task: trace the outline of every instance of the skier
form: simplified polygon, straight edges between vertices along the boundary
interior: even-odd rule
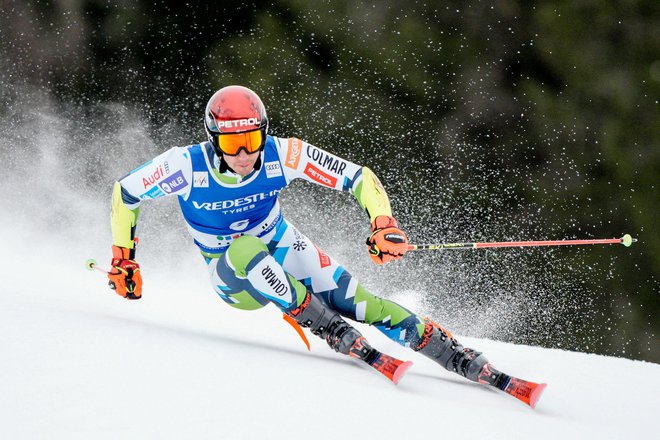
[[[283,217],[278,200],[278,193],[294,179],[303,179],[322,186],[351,193],[370,218],[372,231],[367,241],[370,256],[377,265],[402,258],[408,249],[408,239],[393,216],[387,194],[375,174],[368,168],[352,163],[296,138],[281,138],[268,135],[268,119],[264,105],[256,93],[242,86],[228,86],[217,91],[207,103],[204,120],[208,141],[184,147],[175,147],[137,168],[114,184],[111,223],[114,244],[109,283],[116,293],[128,299],[140,299],[142,292],[142,280],[135,254],[135,233],[140,203],[145,200],[176,194],[190,234],[205,259],[214,291],[230,306],[252,311],[272,302],[291,320],[324,339],[336,351],[364,361],[396,382],[408,365],[375,350],[358,331],[343,318],[373,325],[391,339],[428,357],[442,366],[471,380],[506,390],[520,387],[514,378],[496,370],[480,352],[462,346],[449,331],[393,302],[371,294],[333,258],[325,253]]]

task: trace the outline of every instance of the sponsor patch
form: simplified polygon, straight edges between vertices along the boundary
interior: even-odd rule
[[[236,231],[240,231],[245,230],[249,223],[249,219],[247,220],[240,220],[231,224],[229,228]]]
[[[177,172],[163,180],[159,185],[160,187],[165,193],[170,194],[177,191],[188,184],[181,170],[177,171]]]
[[[323,268],[327,267],[331,265],[331,261],[329,256],[324,252],[315,244],[313,245],[316,249],[319,256],[319,260],[321,268]]]
[[[315,147],[308,145],[306,150],[307,156],[322,167],[332,172],[337,174],[342,175],[347,165],[346,162],[323,151]]]
[[[389,234],[385,234],[385,240],[395,243],[404,243],[405,240],[402,235],[393,233],[387,233]]]
[[[300,159],[302,148],[302,140],[295,138],[288,138],[288,146],[286,158],[284,165],[292,169],[297,169]]]
[[[193,205],[195,209],[201,209],[209,211],[222,210],[230,210],[231,213],[238,212],[242,212],[255,207],[256,203],[271,197],[275,197],[280,191],[278,188],[267,193],[259,193],[250,195],[232,200],[225,200],[213,202],[206,202],[200,203],[193,199]]]
[[[157,186],[155,186],[148,191],[140,196],[140,199],[153,199],[164,195],[163,191]]]
[[[279,305],[286,307],[290,307],[294,300],[289,281],[281,266],[278,265],[270,266],[269,259],[263,259],[258,263],[249,271],[248,278],[253,287],[259,292]]]
[[[196,171],[194,172],[193,173],[193,187],[202,188],[208,188],[209,186],[209,177],[208,172],[202,172]]]
[[[282,170],[279,162],[278,161],[275,161],[271,162],[266,162],[265,164],[266,174],[267,178],[270,178],[282,176]]]
[[[331,188],[335,188],[337,182],[337,178],[329,175],[313,165],[309,163],[303,172],[313,180],[323,185]]]
[[[218,120],[216,125],[220,128],[234,128],[254,126],[258,127],[261,125],[261,121],[256,118],[246,118],[248,119],[232,120]]]
[[[289,292],[289,288],[286,282],[280,280],[276,272],[267,265],[262,269],[261,273],[264,278],[266,282],[272,289],[272,291],[281,297]]]
[[[145,189],[146,189],[158,182],[163,176],[164,178],[164,169],[162,165],[159,165],[156,169],[150,176],[144,177],[143,176],[142,181],[144,188]]]

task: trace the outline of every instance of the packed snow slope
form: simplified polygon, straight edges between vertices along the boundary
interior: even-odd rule
[[[109,252],[103,240],[51,237],[47,231],[22,230],[21,224],[3,224],[1,242],[2,294],[0,298],[0,439],[172,438],[219,439],[344,439],[397,438],[523,439],[592,438],[607,439],[646,438],[660,427],[658,417],[660,364],[460,337],[465,344],[482,350],[502,370],[520,377],[549,384],[535,411],[507,395],[467,381],[416,354],[397,346],[371,327],[358,326],[376,347],[416,363],[397,386],[352,360],[332,352],[324,342],[310,335],[312,349],[310,353],[274,307],[254,312],[235,311],[214,296],[201,261],[192,249],[175,260],[156,265],[146,254],[142,262],[145,281],[144,298],[139,301],[126,301],[109,290],[102,273],[86,271],[83,261],[94,255],[105,265]],[[40,247],[24,246],[26,240]]]

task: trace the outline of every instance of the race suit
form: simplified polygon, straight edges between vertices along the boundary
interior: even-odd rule
[[[373,221],[379,215],[391,215],[391,208],[385,191],[372,171],[340,158],[296,138],[287,139],[268,136],[253,172],[244,177],[231,172],[219,173],[220,160],[209,142],[182,147],[175,147],[137,168],[116,183],[113,191],[112,228],[114,245],[132,249],[140,202],[176,194],[191,237],[205,258],[213,288],[224,301],[237,308],[251,311],[272,302],[285,313],[299,307],[308,291],[344,317],[375,326],[391,339],[405,346],[417,346],[424,331],[424,320],[394,302],[372,295],[339,264],[283,218],[278,200],[279,192],[293,180],[299,178],[326,187],[351,193]]]

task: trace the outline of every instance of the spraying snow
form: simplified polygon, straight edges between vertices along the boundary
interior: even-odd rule
[[[362,279],[366,287],[438,319],[461,335],[462,342],[485,352],[497,367],[511,374],[550,385],[535,412],[507,396],[453,376],[431,362],[395,345],[371,327],[359,326],[376,347],[416,363],[398,387],[330,350],[315,338],[309,354],[273,308],[249,313],[230,309],[211,293],[202,259],[189,241],[173,200],[151,204],[141,213],[139,258],[145,279],[144,299],[127,303],[107,289],[102,275],[84,271],[83,262],[90,257],[110,257],[109,198],[112,180],[159,152],[139,114],[119,104],[105,104],[89,109],[51,104],[41,93],[25,89],[0,120],[0,157],[7,168],[0,181],[6,189],[0,223],[4,251],[0,260],[5,286],[0,301],[0,321],[3,374],[0,378],[0,436],[7,438],[268,438],[286,438],[306,432],[311,438],[360,438],[379,433],[409,438],[437,433],[464,438],[545,438],[570,437],[628,438],[643,435],[659,427],[653,413],[657,405],[659,365],[473,338],[542,340],[551,333],[573,342],[573,331],[586,329],[590,318],[589,295],[549,267],[529,250],[530,260],[507,253],[420,255],[383,268],[374,268],[361,246],[348,246],[324,233],[330,225],[349,242],[362,243],[368,226],[357,204],[340,194],[324,192],[321,204],[309,202],[322,194],[318,189],[296,184],[282,195],[282,204],[301,203],[309,209],[291,220]],[[447,213],[434,220],[450,239],[468,230],[476,240],[497,233],[497,217],[481,224],[481,231],[460,228],[473,222],[454,213],[474,217],[484,212],[452,209],[452,197],[444,196]],[[450,172],[446,184],[478,195],[481,181],[458,181]],[[91,129],[99,112],[118,121],[109,132]],[[415,207],[440,196],[424,193],[423,189],[408,201]],[[448,171],[466,158],[458,154],[443,160]],[[569,348],[591,351],[589,332],[580,336],[586,344]],[[331,222],[338,208],[348,220],[342,226]],[[422,222],[410,226],[421,237],[430,228]],[[569,310],[581,320],[561,322],[562,313]],[[39,101],[40,114],[30,114],[30,101]]]

